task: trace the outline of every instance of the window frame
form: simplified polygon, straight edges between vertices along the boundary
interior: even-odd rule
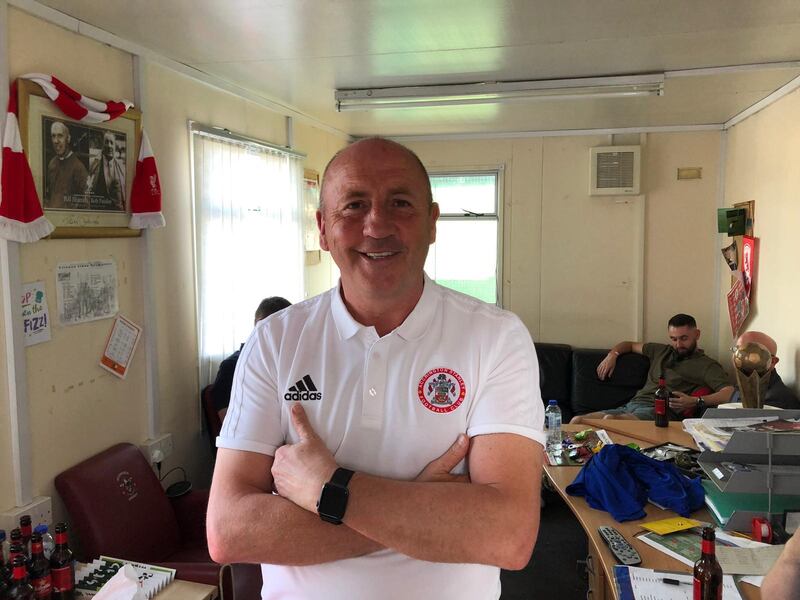
[[[436,177],[468,177],[486,175],[493,175],[495,179],[495,189],[494,212],[473,214],[465,213],[440,213],[438,221],[488,221],[495,220],[497,224],[496,255],[496,307],[504,307],[503,301],[504,227],[503,209],[504,205],[504,183],[505,165],[444,167],[428,168],[429,179]]]

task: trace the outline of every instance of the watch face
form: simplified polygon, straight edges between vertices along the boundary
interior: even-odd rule
[[[324,519],[333,522],[341,522],[347,506],[348,492],[347,488],[327,483],[323,488],[318,505],[318,513]]]

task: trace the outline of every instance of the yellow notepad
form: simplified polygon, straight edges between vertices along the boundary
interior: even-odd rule
[[[674,517],[665,519],[643,523],[642,527],[659,535],[663,535],[696,527],[703,525],[702,522],[690,518],[678,517]]]

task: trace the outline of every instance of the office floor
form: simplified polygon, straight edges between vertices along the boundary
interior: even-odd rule
[[[561,600],[585,600],[588,587],[588,583],[583,564],[579,565],[577,561],[585,561],[587,553],[587,543],[585,533],[571,511],[557,493],[544,490],[545,505],[542,510],[539,535],[530,563],[520,571],[501,571],[502,592],[501,600],[529,600],[547,598],[557,598]]]

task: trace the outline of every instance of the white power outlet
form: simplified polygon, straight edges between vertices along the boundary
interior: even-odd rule
[[[52,516],[52,502],[50,497],[40,496],[34,498],[31,502],[21,507],[16,507],[0,513],[0,529],[4,529],[7,533],[12,529],[19,527],[19,520],[22,515],[31,515],[32,528],[42,523],[47,524],[49,529],[53,529]]]
[[[173,453],[173,440],[170,432],[159,436],[153,439],[149,439],[140,445],[140,449],[151,464],[162,461]]]

